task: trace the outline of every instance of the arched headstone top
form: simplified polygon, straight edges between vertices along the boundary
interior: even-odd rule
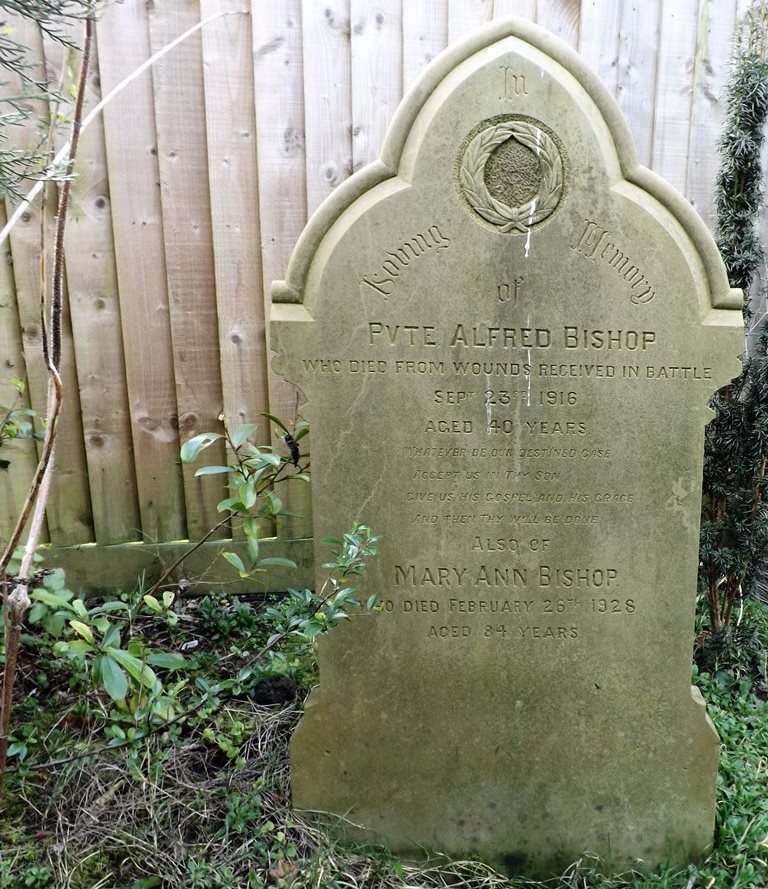
[[[496,67],[491,78],[490,97],[497,91],[501,104],[490,98],[486,130],[507,126],[532,129],[535,142],[537,123],[543,136],[541,152],[556,147],[561,128],[556,105],[550,106],[548,121],[539,121],[531,113],[541,106],[542,92],[551,100],[550,89],[556,84],[572,114],[577,107],[585,117],[581,129],[600,143],[604,168],[613,185],[633,186],[665,207],[686,233],[702,267],[708,286],[710,305],[727,310],[742,307],[742,291],[730,288],[713,237],[694,209],[671,185],[638,162],[629,127],[609,91],[575,51],[532,22],[514,17],[499,19],[470,34],[438,55],[405,96],[389,127],[379,159],[360,170],[333,192],[312,216],[292,256],[285,280],[273,284],[273,300],[277,303],[302,303],[308,270],[325,235],[343,212],[379,185],[393,179],[409,183],[417,173],[419,156],[430,166],[429,128],[434,110],[443,107],[443,95],[465,85],[479,69],[487,69],[489,58]],[[575,175],[583,176],[578,159],[586,160],[574,146]],[[464,189],[463,194],[470,202],[479,196]],[[492,203],[485,201],[489,217],[495,217]]]

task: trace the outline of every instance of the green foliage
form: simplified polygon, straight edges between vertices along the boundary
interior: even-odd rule
[[[285,744],[290,732],[278,707],[265,705],[264,687],[289,689],[287,712],[299,713],[292,703],[297,688],[289,676],[305,681],[314,673],[316,638],[363,606],[355,588],[379,539],[363,525],[334,540],[328,579],[319,592],[300,591],[251,602],[214,597],[178,603],[167,593],[156,597],[140,591],[105,600],[84,600],[68,590],[62,571],[43,573],[34,589],[37,622],[26,639],[37,646],[38,668],[52,677],[45,694],[35,681],[34,692],[18,710],[27,719],[15,729],[10,790],[37,800],[24,817],[60,824],[61,806],[75,806],[73,837],[82,821],[86,832],[141,810],[143,804],[151,824],[118,831],[119,839],[72,856],[67,884],[78,889],[102,883],[137,887],[176,886],[288,887],[299,874],[299,832],[285,809],[288,795],[270,769],[284,776]],[[150,709],[167,657],[178,657],[175,651],[158,650],[158,640],[186,651],[181,682],[161,690],[174,701],[175,714],[170,720]],[[69,855],[68,843],[43,844],[7,886],[16,889],[39,871],[47,876],[45,855]],[[82,780],[71,777],[78,769],[82,775],[118,776],[112,789],[101,786],[81,804]],[[155,788],[176,774],[185,775],[178,790],[155,794]],[[0,818],[0,842],[15,855],[23,841],[5,839]],[[166,836],[158,821],[171,818],[172,848],[164,845]],[[43,625],[55,616],[57,636],[50,636]],[[264,757],[264,767],[252,772],[255,752]],[[148,863],[146,850],[154,848],[162,854]],[[137,709],[131,712],[131,694],[142,696]],[[194,791],[196,797],[183,802],[178,795]],[[67,676],[80,676],[77,684],[60,680]],[[167,866],[171,860],[175,876],[169,881]],[[376,607],[376,596],[367,596],[368,607]],[[307,863],[302,866],[308,875],[315,870]],[[81,812],[99,813],[83,820]]]
[[[714,634],[705,636],[695,652],[695,661],[700,671],[714,675],[724,689],[746,682],[748,687],[764,694],[768,693],[768,682],[767,659],[768,655],[763,636],[755,623],[748,619],[740,623],[731,622]]]
[[[47,104],[56,100],[55,92],[47,81],[44,71],[30,61],[28,48],[17,40],[14,29],[5,16],[10,13],[26,17],[35,23],[42,31],[53,39],[64,43],[68,42],[63,33],[63,25],[67,20],[83,18],[96,12],[102,4],[96,0],[0,0],[0,67],[11,80],[0,80],[0,198],[20,199],[24,184],[40,177],[46,172],[51,158],[45,148],[47,120],[37,121],[41,131],[38,146],[23,151],[9,146],[8,128],[25,124],[31,118],[32,110],[40,103]],[[52,178],[60,180],[65,176],[61,169]]]
[[[205,449],[215,442],[226,439],[233,461],[226,465],[209,465],[201,467],[195,472],[196,476],[220,474],[228,476],[230,495],[219,502],[217,509],[240,525],[245,535],[246,562],[235,552],[224,552],[222,557],[235,568],[241,578],[251,577],[272,567],[297,567],[291,560],[275,557],[260,557],[259,547],[260,531],[264,521],[291,514],[284,509],[282,500],[275,491],[276,484],[292,479],[308,482],[309,459],[300,453],[299,442],[309,431],[306,423],[298,421],[292,433],[279,419],[270,414],[262,414],[279,429],[287,449],[287,453],[279,453],[270,445],[256,445],[250,440],[258,427],[254,424],[244,424],[232,431],[202,433],[186,441],[181,449],[181,463],[187,465],[194,463]]]
[[[244,764],[245,760],[241,757],[241,747],[248,738],[252,736],[254,727],[253,722],[233,717],[230,711],[225,710],[214,715],[210,724],[205,727],[201,734],[202,740],[209,744],[217,746],[222,753],[230,760],[234,760],[240,764]]]
[[[757,343],[752,354],[742,356],[742,373],[711,400],[715,416],[706,429],[705,442],[699,587],[708,607],[710,632],[716,635],[731,621],[740,598],[755,587],[768,551],[768,504],[764,495],[768,465],[768,327],[763,321],[757,328]],[[735,40],[730,79],[726,90],[724,130],[719,145],[721,164],[717,185],[717,241],[733,286],[744,288],[746,297],[745,320],[749,325],[754,313],[749,290],[764,253],[755,228],[762,201],[763,174],[761,156],[768,110],[768,62],[766,58],[766,15],[763,9],[748,16]]]
[[[150,706],[152,715],[167,717],[168,707],[160,707],[163,686],[152,667],[172,670],[185,666],[185,657],[178,653],[152,651],[141,639],[125,638],[124,627],[107,616],[125,607],[124,602],[114,601],[90,607],[80,598],[72,598],[70,593],[66,596],[37,590],[32,597],[67,614],[67,623],[77,638],[55,642],[53,650],[54,655],[81,660],[90,672],[95,685],[104,689],[112,700],[120,707],[130,707],[131,712],[137,713],[140,707]]]
[[[34,431],[33,420],[36,415],[34,411],[21,405],[25,387],[24,382],[16,378],[12,378],[9,383],[16,391],[16,397],[12,404],[8,406],[0,404],[0,449],[7,441],[22,439],[38,439],[42,437]],[[10,465],[10,461],[0,457],[0,470],[7,470]]]
[[[729,79],[724,98],[725,114],[722,134],[718,142],[720,162],[715,194],[717,219],[716,239],[727,268],[730,284],[748,292],[763,256],[763,249],[757,234],[758,213],[762,204],[763,178],[761,151],[765,136],[765,123],[768,112],[768,69],[764,49],[764,17],[753,13],[745,21],[735,38]]]
[[[131,627],[143,606],[156,620],[174,625],[178,617],[172,611],[174,593],[165,593],[162,605],[152,597],[143,596],[138,607],[122,599],[112,599],[92,604],[67,589],[64,573],[61,569],[41,573],[30,594],[32,606],[27,616],[30,626],[39,630],[43,637],[24,637],[36,650],[39,663],[38,684],[48,684],[48,672],[65,665],[78,677],[84,694],[105,692],[111,703],[111,708],[102,707],[108,717],[105,729],[108,736],[121,740],[127,737],[126,730],[135,735],[136,725],[151,725],[171,719],[177,714],[176,696],[185,683],[168,686],[155,671],[167,674],[187,668],[187,661],[183,654],[150,646],[141,636],[132,634]],[[24,736],[17,728],[8,752],[9,756],[23,762],[36,739]]]
[[[768,801],[759,776],[765,771],[765,752],[768,747],[768,703],[751,693],[751,681],[719,673],[714,676],[700,676],[697,681],[708,702],[708,709],[723,742],[718,779],[717,829],[715,850],[700,870],[702,885],[727,886],[736,889],[756,889],[768,885],[768,855],[765,848],[768,835]]]
[[[198,607],[199,618],[209,639],[214,642],[226,642],[233,641],[244,642],[248,645],[261,633],[264,623],[262,616],[247,603],[236,597],[230,599],[221,596],[209,595],[201,600]]]
[[[181,612],[185,625],[195,620],[194,612],[177,608],[172,591],[165,591],[160,599],[141,591],[101,601],[85,600],[68,589],[62,570],[42,573],[31,594],[30,626],[39,632],[23,639],[36,650],[38,688],[51,686],[50,676],[67,672],[70,688],[86,701],[84,719],[96,722],[112,744],[132,745],[131,764],[139,772],[136,755],[143,741],[160,730],[177,739],[203,725],[201,739],[216,746],[226,757],[238,758],[241,745],[248,736],[248,726],[216,715],[230,700],[243,697],[268,702],[293,700],[299,685],[308,685],[316,676],[316,636],[334,627],[361,606],[351,580],[365,574],[366,560],[375,555],[378,538],[365,526],[358,526],[334,542],[333,560],[325,564],[330,573],[320,592],[292,590],[257,609],[237,600],[207,597],[196,610],[200,636],[210,645],[225,645],[226,662],[205,652],[188,656],[170,648],[189,643],[178,616]],[[22,724],[13,734],[8,754],[28,770],[39,756],[42,731],[27,731]],[[163,648],[148,639],[159,635],[166,640]],[[377,596],[368,596],[367,608],[375,608]],[[220,672],[214,680],[209,677],[214,668]]]
[[[53,875],[48,867],[34,863],[26,863],[21,855],[18,859],[7,860],[0,857],[0,889],[49,889],[52,885]],[[35,860],[30,853],[29,858]]]

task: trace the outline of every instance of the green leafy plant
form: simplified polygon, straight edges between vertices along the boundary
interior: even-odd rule
[[[67,589],[65,576],[63,569],[56,569],[48,573],[44,573],[40,579],[41,586],[34,585],[30,595],[32,605],[27,615],[27,619],[30,624],[42,627],[48,635],[57,639],[61,636],[71,616],[70,604],[75,597],[73,592]]]
[[[66,588],[64,571],[57,569],[42,575],[42,585],[33,589],[30,596],[33,603],[29,613],[30,624],[37,625],[56,640],[52,647],[53,656],[78,661],[96,689],[103,689],[118,708],[136,720],[161,721],[174,717],[174,703],[154,669],[173,671],[187,667],[186,657],[179,653],[150,648],[141,638],[129,635],[133,616],[130,603],[115,598],[92,606]],[[178,618],[172,610],[174,594],[166,591],[162,604],[152,596],[142,596],[141,604],[155,617],[173,625]]]
[[[279,557],[261,557],[259,543],[264,522],[279,516],[289,515],[275,489],[276,485],[292,479],[308,483],[309,457],[301,453],[299,442],[309,433],[308,424],[299,420],[293,432],[277,417],[265,412],[264,417],[277,426],[285,445],[285,452],[279,452],[271,445],[256,445],[251,440],[258,427],[254,424],[244,424],[231,431],[202,433],[183,443],[180,454],[182,465],[192,465],[204,450],[217,441],[226,440],[233,459],[228,465],[209,465],[198,468],[195,473],[197,477],[216,474],[228,476],[230,495],[219,502],[217,509],[224,517],[166,569],[150,590],[151,595],[162,586],[187,557],[224,525],[239,526],[245,537],[245,560],[236,552],[224,551],[222,557],[235,568],[241,578],[253,577],[273,567],[296,568],[295,563],[288,559]]]
[[[93,700],[109,745],[129,746],[128,766],[136,777],[141,775],[139,750],[143,741],[161,731],[173,744],[202,727],[201,739],[218,748],[227,758],[239,759],[241,745],[250,737],[247,722],[227,716],[226,706],[239,697],[265,704],[281,704],[295,699],[299,686],[310,684],[316,677],[316,639],[358,610],[378,608],[377,594],[360,600],[354,580],[366,573],[366,561],[377,554],[378,537],[366,526],[360,524],[341,538],[325,541],[334,547],[333,559],[325,564],[330,573],[320,590],[291,590],[257,609],[239,602],[235,618],[228,618],[229,604],[209,598],[205,610],[194,609],[204,637],[210,645],[217,634],[208,632],[206,613],[213,613],[224,628],[217,641],[230,645],[227,656],[187,655],[158,648],[147,640],[154,627],[175,628],[172,593],[166,591],[161,600],[139,591],[103,601],[82,599],[67,588],[63,573],[59,570],[42,574],[42,582],[31,592],[38,630],[53,642],[47,649],[52,660],[41,659],[41,668],[53,672],[66,665],[71,671],[70,689],[86,701]],[[10,754],[27,768],[34,767],[32,752],[40,746],[39,734],[30,734],[19,728],[11,739]],[[172,684],[163,674],[183,670],[182,678]]]
[[[237,597],[230,598],[218,595],[209,595],[200,600],[198,607],[199,617],[210,639],[215,642],[225,642],[234,641],[247,643],[263,631],[264,623],[263,616],[246,602]]]
[[[266,669],[273,674],[300,674],[314,671],[315,657],[314,642],[317,636],[332,629],[362,607],[356,587],[349,581],[366,573],[366,559],[377,555],[380,537],[364,525],[358,525],[340,538],[327,538],[322,542],[335,548],[333,560],[323,565],[330,572],[319,591],[290,589],[286,596],[265,610],[266,617],[272,622],[273,631],[267,642],[269,658]],[[370,611],[379,607],[379,594],[371,594],[363,606]],[[280,649],[274,649],[277,641],[282,643]]]
[[[291,445],[288,454],[277,453],[273,447],[268,445],[257,446],[249,440],[258,428],[256,424],[243,424],[230,433],[203,433],[185,442],[181,449],[182,464],[192,464],[202,451],[216,441],[226,439],[234,459],[228,466],[210,465],[199,468],[194,475],[228,474],[232,495],[219,502],[217,509],[232,519],[239,520],[246,538],[247,567],[237,553],[224,552],[223,557],[238,570],[241,578],[273,566],[295,567],[294,563],[285,559],[259,557],[259,531],[262,521],[286,514],[281,498],[274,492],[274,486],[280,481],[290,478],[308,482],[308,460],[303,463],[297,444],[309,431],[306,423],[299,421],[293,433],[277,418],[270,414],[262,414],[281,429],[285,441]],[[295,471],[284,474],[292,467]]]
[[[764,253],[757,234],[757,218],[762,204],[763,178],[761,156],[768,110],[767,14],[764,4],[749,15],[735,37],[730,78],[725,97],[726,114],[719,146],[721,164],[717,184],[717,240],[732,285],[745,289],[744,319],[749,333],[755,339],[753,350],[742,355],[742,370],[738,377],[713,397],[711,405],[716,415],[706,429],[705,438],[699,588],[707,609],[710,634],[721,633],[737,614],[742,597],[754,589],[764,571],[768,549],[768,503],[765,496],[768,464],[768,329],[764,316],[756,323],[755,294],[750,292]]]
[[[25,389],[25,383],[17,378],[12,378],[9,382],[16,392],[16,397],[10,405],[0,404],[0,448],[10,440],[29,439],[40,440],[40,435],[34,431],[33,420],[36,415],[35,411],[22,405],[22,400]],[[10,461],[0,457],[0,470],[7,470],[10,466]]]
[[[178,616],[173,608],[176,595],[173,591],[166,590],[159,601],[154,595],[146,594],[142,596],[142,602],[146,611],[157,617],[162,617],[168,627],[175,627],[178,623]]]
[[[240,660],[236,675],[214,682],[198,676],[194,684],[203,695],[197,709],[212,713],[226,700],[237,696],[259,697],[264,684],[278,678],[288,678],[297,685],[307,685],[316,678],[316,639],[322,633],[330,630],[359,610],[373,610],[379,607],[379,594],[369,595],[363,604],[351,580],[365,576],[367,560],[377,554],[379,537],[366,526],[358,525],[339,539],[330,539],[324,542],[335,547],[332,560],[324,565],[330,573],[319,591],[291,589],[257,612],[241,604],[239,609],[248,608],[248,618],[241,616],[232,623],[226,622],[226,641],[231,642]],[[205,612],[214,613],[219,621],[226,619],[227,604],[210,599]],[[274,688],[277,699],[284,692],[288,698],[286,685]],[[239,640],[237,628],[247,626],[245,639]]]
[[[178,603],[159,593],[153,602],[142,588],[102,602],[95,597],[84,600],[70,591],[61,572],[42,575],[34,587],[33,608],[40,604],[37,638],[49,639],[41,621],[60,612],[66,616],[60,637],[50,637],[62,656],[40,665],[53,674],[57,663],[88,679],[75,687],[64,681],[45,697],[24,670],[22,681],[36,693],[17,710],[26,720],[14,733],[10,799],[30,798],[25,814],[30,839],[44,825],[67,823],[70,846],[46,835],[29,846],[34,850],[24,868],[10,868],[12,881],[50,863],[54,881],[68,873],[71,885],[178,886],[249,886],[332,885],[307,858],[308,843],[287,810],[285,745],[299,712],[291,696],[269,700],[263,694],[265,683],[271,692],[291,677],[312,679],[317,637],[366,606],[377,608],[377,596],[361,596],[356,589],[377,549],[378,537],[362,524],[330,543],[334,553],[326,564],[330,576],[317,592],[296,590],[284,596],[235,601],[209,596],[205,608],[193,598]],[[197,642],[187,655],[182,680],[172,687],[167,679],[162,692],[174,701],[173,715],[152,714],[146,701],[140,712],[131,714],[128,690],[125,709],[111,698],[95,666],[98,658],[116,661],[131,689],[150,699],[154,689],[148,667],[160,682],[163,666],[156,661],[156,641],[170,636],[167,611],[178,614],[172,642],[182,647]],[[136,658],[142,671],[132,675],[123,658],[108,649],[108,644]],[[94,838],[102,828],[111,833],[85,850],[80,843],[88,832]],[[79,705],[85,695],[99,704],[80,721]],[[82,812],[110,813],[109,818],[82,819]],[[4,845],[13,856],[26,838]],[[92,776],[101,775],[99,789],[89,787]],[[168,861],[173,861],[173,878],[168,881]],[[106,743],[98,725],[106,723]]]

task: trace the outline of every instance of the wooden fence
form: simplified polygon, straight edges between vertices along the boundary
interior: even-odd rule
[[[179,550],[179,540],[199,538],[218,518],[215,505],[224,494],[219,476],[199,479],[179,464],[179,442],[202,431],[251,420],[268,410],[292,421],[299,405],[298,393],[271,375],[265,318],[271,280],[283,278],[290,252],[309,215],[341,181],[377,156],[383,135],[403,92],[441,49],[481,23],[512,13],[536,21],[576,48],[616,96],[634,134],[640,160],[672,182],[710,223],[720,106],[733,32],[750,0],[229,0],[125,0],[107,7],[97,27],[98,54],[90,76],[88,104],[91,108],[148,59],[185,33],[204,23],[116,96],[83,134],[65,248],[69,313],[63,362],[67,402],[57,450],[57,477],[46,519],[51,561],[66,565],[76,584],[131,584],[140,569],[152,570]],[[55,196],[29,207],[0,251],[0,405],[13,398],[6,378],[25,377],[31,406],[43,413],[45,382],[40,359],[39,305],[42,231],[50,232]],[[35,447],[16,443],[3,449],[13,467],[0,475],[0,537],[8,534],[34,470]],[[20,19],[15,32],[65,96],[76,75],[78,54],[40,36]],[[306,495],[293,494],[291,506],[304,517],[285,520],[268,550],[297,559],[309,575],[311,524]],[[35,144],[41,136],[35,123],[7,134],[19,147]],[[211,548],[202,548],[191,571],[204,573],[214,559]],[[65,102],[57,111],[64,121],[71,110]],[[279,588],[286,578],[275,575],[269,585]]]

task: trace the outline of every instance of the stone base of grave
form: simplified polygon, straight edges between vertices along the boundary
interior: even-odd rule
[[[441,852],[454,859],[479,858],[507,872],[538,876],[554,876],[585,855],[597,855],[608,870],[621,871],[639,863],[682,865],[705,856],[713,835],[719,741],[697,688],[681,689],[676,703],[662,703],[653,688],[616,687],[618,677],[602,676],[598,668],[572,671],[569,677],[542,674],[537,683],[516,681],[516,664],[510,660],[510,680],[504,684],[484,682],[482,664],[475,672],[470,662],[455,676],[429,671],[395,652],[384,655],[378,617],[369,615],[339,628],[322,641],[323,655],[332,647],[335,668],[310,697],[291,746],[293,801],[296,809],[330,813],[334,830],[347,837],[382,843],[408,859]],[[366,678],[354,666],[365,661]],[[401,702],[396,709],[387,705],[392,698]]]

